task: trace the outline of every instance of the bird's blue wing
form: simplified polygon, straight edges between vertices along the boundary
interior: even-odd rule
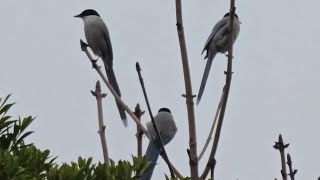
[[[203,50],[202,53],[202,55],[204,51],[207,50],[210,43],[213,38],[220,29],[228,23],[229,19],[229,17],[226,17],[224,18],[218,22],[216,24],[212,30],[212,31],[206,42]]]
[[[108,53],[112,61],[113,59],[113,53],[111,41],[108,29],[106,25],[104,24],[103,23],[103,28],[102,26],[104,33],[104,37],[106,42]]]

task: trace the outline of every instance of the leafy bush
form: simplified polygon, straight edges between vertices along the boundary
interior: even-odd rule
[[[15,103],[7,103],[7,99],[11,98],[9,94],[5,99],[0,98],[0,180],[7,180],[11,179],[18,180],[37,180],[41,179],[56,180],[102,180],[106,179],[111,180],[118,180],[139,179],[146,170],[150,164],[146,158],[139,158],[133,157],[133,165],[128,161],[118,161],[117,165],[111,159],[110,166],[107,167],[104,163],[92,164],[92,158],[84,159],[86,158],[79,157],[77,162],[71,162],[70,164],[64,163],[60,165],[55,164],[54,162],[57,157],[51,158],[49,149],[42,151],[32,144],[25,144],[24,139],[34,132],[32,131],[26,131],[26,128],[33,122],[34,118],[30,116],[13,120],[11,116],[6,115],[9,110]]]

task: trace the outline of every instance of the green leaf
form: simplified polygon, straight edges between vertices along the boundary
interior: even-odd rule
[[[20,144],[23,140],[24,139],[28,136],[34,132],[35,131],[31,131],[27,132],[20,137],[16,142],[15,145],[16,145]]]
[[[10,103],[12,104],[8,104],[4,105],[1,109],[0,107],[0,115],[3,114],[5,115],[7,112],[15,103]]]
[[[30,116],[26,117],[28,118],[24,118],[22,122],[20,127],[20,131],[23,132],[33,121],[35,119]]]
[[[53,164],[53,162],[59,157],[57,156],[53,158],[47,163],[52,164]]]
[[[0,119],[0,124],[6,121],[12,117],[10,116],[5,116]]]
[[[15,120],[10,120],[12,121],[8,121],[1,123],[0,121],[0,130],[4,128],[7,128],[4,130],[8,130],[7,129],[12,127],[11,124],[13,124],[17,121]],[[4,132],[3,130],[0,134],[2,134],[2,132]]]
[[[2,104],[0,106],[0,110],[6,102],[10,97],[12,94],[10,94],[8,95],[7,96],[4,100]],[[0,98],[0,103],[2,99],[3,98]]]

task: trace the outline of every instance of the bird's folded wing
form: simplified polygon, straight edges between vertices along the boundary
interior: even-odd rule
[[[224,27],[222,26],[226,26],[229,20],[229,17],[226,17],[224,18],[217,23],[214,27],[211,33],[206,42],[203,50],[202,53],[202,55],[204,51],[208,49],[207,48],[213,38],[220,29]]]

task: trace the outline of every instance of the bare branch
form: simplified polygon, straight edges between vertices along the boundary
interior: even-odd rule
[[[92,95],[95,96],[97,101],[98,117],[99,130],[98,133],[99,133],[102,147],[103,154],[104,160],[104,162],[108,168],[109,165],[109,158],[107,144],[105,134],[105,126],[103,122],[103,117],[102,102],[102,98],[103,98],[107,95],[105,94],[101,94],[101,89],[100,82],[98,81],[96,82],[95,91],[91,91]]]
[[[211,172],[210,177],[211,175],[211,180],[214,180],[214,171],[216,163],[215,158],[214,161],[211,165]]]
[[[296,169],[293,170],[292,166],[292,162],[291,157],[289,153],[287,153],[287,162],[289,169],[289,175],[291,179],[291,180],[295,180],[295,174],[296,174],[298,170]]]
[[[287,176],[286,163],[285,152],[285,148],[286,148],[290,145],[288,144],[284,144],[283,139],[281,133],[278,138],[278,142],[275,142],[275,145],[273,147],[277,150],[279,150],[281,158],[281,167],[282,165],[281,173],[283,180],[287,180]]]
[[[234,32],[233,30],[234,24],[235,4],[235,0],[231,0],[230,7],[230,22],[229,26],[230,32],[229,39],[228,60],[226,76],[226,83],[224,88],[222,104],[221,105],[221,109],[218,120],[217,127],[214,138],[213,144],[209,158],[208,162],[204,171],[201,176],[201,179],[205,179],[211,168],[212,160],[215,159],[215,156],[217,149],[220,137],[221,129],[222,131],[222,126],[226,109],[229,93],[231,85],[232,75],[232,68],[233,48],[233,40]]]
[[[212,126],[210,130],[210,132],[207,139],[205,144],[198,158],[199,160],[200,161],[204,154],[209,144],[211,139],[212,139],[213,130],[217,128],[214,127],[216,127],[218,116],[220,112],[221,108],[222,101],[223,99],[224,94],[223,91],[218,105],[214,119]]]
[[[125,110],[132,118],[144,133],[149,139],[148,130],[143,126],[139,120],[129,108],[121,99],[121,97],[119,97],[109,82],[100,69],[100,67],[96,64],[96,60],[94,60],[88,51],[88,45],[81,40],[80,39],[81,50],[85,52],[92,64],[92,66],[98,73],[102,79],[109,89],[112,94],[116,100],[118,102],[123,106]]]
[[[192,89],[190,73],[188,60],[186,44],[185,39],[183,23],[182,14],[182,7],[181,0],[176,0],[176,18],[177,24],[176,22],[178,36],[179,40],[181,55],[182,64],[183,68],[186,93],[186,95],[185,93],[188,114],[189,134],[189,148],[190,148],[188,152],[191,175],[191,179],[197,179],[199,178],[198,165],[197,144],[196,131],[196,127],[194,109],[194,105],[193,98],[195,97],[192,92]]]
[[[146,91],[143,80],[141,73],[141,68],[138,62],[136,62],[136,70],[138,74],[140,83],[143,91],[144,96],[147,106],[151,120],[152,123],[156,133],[157,137],[157,142],[158,142],[162,152],[161,155],[168,166],[171,174],[171,176],[174,180],[175,176],[174,173],[172,169],[171,164],[169,160],[168,156],[164,147],[163,141],[162,141],[160,133],[158,128],[155,122],[150,105]]]
[[[143,133],[137,124],[137,131],[136,135],[137,141],[137,155],[138,157],[142,157],[142,137]],[[141,123],[141,117],[145,112],[146,111],[141,111],[139,103],[138,102],[135,108],[135,112],[134,113],[136,116],[140,121]]]

